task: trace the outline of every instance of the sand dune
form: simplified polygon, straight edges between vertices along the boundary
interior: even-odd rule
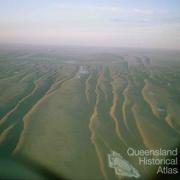
[[[33,58],[29,56],[22,57],[21,60],[14,59],[7,62],[6,67],[7,72],[2,68],[4,74],[0,73],[1,77],[0,82],[4,81],[2,91],[8,87],[14,87],[13,91],[9,90],[9,93],[4,93],[2,100],[0,127],[0,143],[1,147],[14,155],[26,155],[36,161],[43,164],[53,171],[73,178],[90,176],[93,179],[125,179],[129,176],[125,173],[116,173],[124,168],[123,163],[125,159],[136,168],[143,178],[150,174],[148,178],[151,179],[156,175],[156,167],[146,166],[138,164],[138,157],[129,157],[126,150],[130,147],[137,149],[156,149],[162,147],[168,149],[178,145],[180,136],[179,113],[179,62],[175,61],[166,61],[158,55],[148,52],[135,52],[135,50],[123,50],[116,53],[102,53],[98,50],[97,54],[95,52],[82,52],[83,56],[75,50],[64,51],[64,48],[61,55],[56,54],[57,57],[51,59],[50,51],[41,58],[42,52],[34,53]],[[108,161],[108,155],[112,152],[116,152],[122,156],[120,163],[114,163],[114,169],[110,168]],[[14,93],[15,99],[7,97]],[[16,79],[18,83],[12,83]]]
[[[96,89],[95,88],[96,96],[96,104],[95,104],[93,113],[91,115],[89,124],[89,128],[91,132],[91,140],[95,148],[98,160],[99,160],[100,168],[102,174],[105,179],[108,179],[107,176],[104,165],[104,162],[100,151],[98,145],[96,141],[96,122],[98,118],[97,107],[97,106],[99,102],[99,98],[98,87],[101,80],[102,75],[102,71],[100,71],[99,76],[97,80]]]
[[[11,129],[13,128],[15,124],[13,124],[11,125],[2,132],[0,136],[0,144],[3,143],[3,142],[10,133]]]
[[[24,141],[24,135],[26,131],[26,130],[28,127],[29,122],[29,118],[34,111],[36,111],[39,106],[48,98],[55,93],[57,89],[56,89],[53,91],[51,91],[51,86],[49,89],[43,97],[34,104],[34,106],[27,112],[23,118],[23,121],[24,127],[22,131],[20,136],[19,141],[16,146],[13,152],[13,154],[16,154],[20,149]],[[74,78],[75,73],[76,75],[77,70],[73,73],[72,74],[72,75],[65,80],[62,81],[59,88],[67,81],[72,80],[70,79]]]
[[[123,93],[124,97],[124,101],[122,107],[122,111],[124,123],[126,127],[126,128],[130,133],[130,130],[128,126],[128,123],[126,115],[126,108],[128,104],[128,92],[130,88],[130,84],[128,83],[127,87],[124,89]]]
[[[117,118],[115,114],[116,110],[117,103],[119,99],[119,98],[116,92],[116,88],[113,81],[111,83],[112,87],[113,101],[112,105],[110,109],[109,113],[114,122],[115,126],[115,131],[117,135],[117,136],[124,144],[125,145],[127,146],[127,144],[122,135],[121,134],[119,127],[119,123]]]

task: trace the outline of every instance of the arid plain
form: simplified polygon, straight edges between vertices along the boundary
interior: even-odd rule
[[[178,146],[180,137],[180,59],[180,53],[173,51],[132,49],[77,47],[43,47],[20,46],[16,47],[0,47],[0,150],[12,154],[12,156],[20,156],[27,157],[33,161],[42,165],[60,176],[70,179],[125,179],[127,178],[116,174],[114,170],[109,167],[108,156],[113,151],[118,153],[130,164],[137,170],[141,178],[148,177],[150,178],[156,175],[157,167],[141,165],[138,162],[138,157],[131,157],[127,155],[127,150],[130,146],[135,149],[157,149],[161,148],[170,149]]]

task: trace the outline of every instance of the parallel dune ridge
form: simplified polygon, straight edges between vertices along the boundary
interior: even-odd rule
[[[116,174],[114,169],[110,168],[108,162],[108,155],[113,151],[117,152],[133,166],[137,169],[141,177],[153,177],[156,173],[156,168],[139,164],[137,157],[132,158],[127,155],[127,150],[130,146],[135,149],[148,149],[171,148],[178,146],[180,135],[180,123],[179,119],[180,115],[180,71],[179,73],[180,61],[175,60],[170,62],[165,60],[141,54],[133,54],[119,53],[115,60],[103,61],[103,57],[96,61],[91,60],[91,55],[87,61],[79,60],[71,61],[65,55],[58,57],[57,54],[47,55],[47,59],[40,58],[37,52],[30,53],[26,55],[16,52],[16,56],[10,57],[6,55],[0,57],[0,68],[4,70],[0,72],[0,152],[10,153],[14,156],[26,156],[48,168],[53,172],[70,179],[125,179],[126,177]],[[79,55],[83,60],[84,55]],[[51,56],[56,57],[52,61]],[[103,56],[102,53],[96,57]],[[63,58],[67,58],[67,62]]]

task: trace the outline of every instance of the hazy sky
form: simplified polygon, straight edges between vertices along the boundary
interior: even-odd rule
[[[101,46],[140,47],[167,48],[173,48],[180,49],[180,0],[0,0],[0,42],[16,43],[14,42],[23,43],[54,44],[67,45],[90,45]]]

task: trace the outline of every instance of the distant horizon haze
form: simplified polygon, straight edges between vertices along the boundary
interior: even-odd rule
[[[128,0],[106,0],[102,1],[98,0],[89,0],[85,1],[79,0],[75,1],[71,0],[39,0],[37,1],[33,0],[29,1],[25,0],[7,0],[0,3],[0,43],[15,44],[15,43],[22,44],[50,45],[71,46],[96,46],[138,48],[169,49],[180,49],[180,0],[148,0],[150,1],[136,0],[132,1]]]

